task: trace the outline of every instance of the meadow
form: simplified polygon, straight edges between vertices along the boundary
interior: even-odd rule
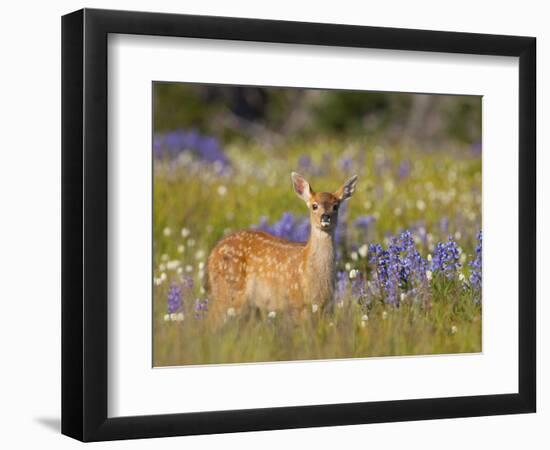
[[[298,138],[268,145],[241,142],[222,146],[216,138],[193,131],[180,130],[154,135],[154,181],[153,366],[163,366],[436,354],[475,352],[482,351],[481,252],[481,152],[474,146],[454,145],[428,150],[404,143],[380,145],[357,137],[342,138]],[[217,330],[210,326],[208,313],[211,306],[205,286],[205,263],[211,249],[220,238],[234,230],[257,228],[294,241],[306,241],[309,231],[306,206],[294,194],[289,173],[299,171],[319,190],[334,190],[351,175],[359,175],[357,190],[340,214],[336,237],[338,246],[336,299],[332,312],[312,314],[307,321],[297,324],[283,313],[270,312],[264,319],[251,315],[240,317],[228,311],[225,324]]]

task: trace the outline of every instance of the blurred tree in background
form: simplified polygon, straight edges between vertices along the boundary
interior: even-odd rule
[[[193,129],[208,135],[215,136],[225,143],[237,140],[254,140],[262,143],[297,137],[325,136],[354,135],[375,139],[382,142],[407,142],[430,149],[451,142],[468,145],[478,145],[481,140],[481,96],[442,95],[286,88],[271,88],[155,82],[153,86],[154,128],[155,133],[181,129]]]

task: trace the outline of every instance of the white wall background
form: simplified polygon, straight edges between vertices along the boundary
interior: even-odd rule
[[[0,375],[0,442],[3,448],[72,448],[81,444],[59,434],[60,400],[60,15],[82,7],[148,10],[185,13],[297,20],[536,36],[538,40],[538,70],[539,230],[549,227],[548,208],[543,208],[543,199],[550,195],[550,182],[542,180],[544,171],[550,170],[550,157],[542,149],[550,139],[550,130],[545,125],[545,106],[550,105],[550,43],[549,14],[544,2],[529,0],[519,2],[466,0],[450,3],[435,1],[356,2],[349,0],[334,2],[283,0],[265,2],[242,0],[203,0],[199,2],[126,0],[89,1],[9,2],[3,5],[1,19],[0,122],[1,126],[0,191],[2,210],[0,222],[0,353],[2,360]],[[233,449],[314,446],[320,449],[346,446],[437,449],[485,448],[549,448],[550,390],[544,382],[550,374],[550,330],[542,326],[548,321],[550,308],[543,302],[549,290],[539,282],[538,338],[539,412],[534,415],[511,416],[342,427],[134,441],[100,444],[95,447],[149,448],[153,445],[159,448],[218,448]],[[538,277],[548,272],[550,263],[543,255],[550,250],[550,239],[539,231]]]

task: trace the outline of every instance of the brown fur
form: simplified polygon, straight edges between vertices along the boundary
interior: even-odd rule
[[[352,178],[335,193],[314,193],[307,181],[297,174],[292,175],[296,193],[305,201],[310,211],[311,232],[307,243],[291,242],[260,231],[241,231],[233,233],[219,241],[209,256],[207,264],[208,283],[212,302],[211,314],[217,320],[223,320],[229,315],[238,314],[246,307],[256,308],[265,313],[272,311],[279,312],[286,311],[295,316],[302,316],[305,312],[323,308],[332,301],[335,279],[335,265],[334,232],[337,222],[337,211],[334,207],[353,194],[356,177]],[[330,225],[326,223],[326,216],[330,216]]]

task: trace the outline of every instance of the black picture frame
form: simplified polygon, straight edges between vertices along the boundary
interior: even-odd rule
[[[62,17],[62,433],[83,441],[91,441],[341,425],[536,412],[536,63],[536,38],[526,37],[263,20],[85,9]],[[107,208],[107,38],[110,33],[353,47],[519,57],[519,292],[519,381],[518,392],[490,395],[271,408],[109,418],[107,414],[108,387],[107,326],[107,263],[108,247]]]

